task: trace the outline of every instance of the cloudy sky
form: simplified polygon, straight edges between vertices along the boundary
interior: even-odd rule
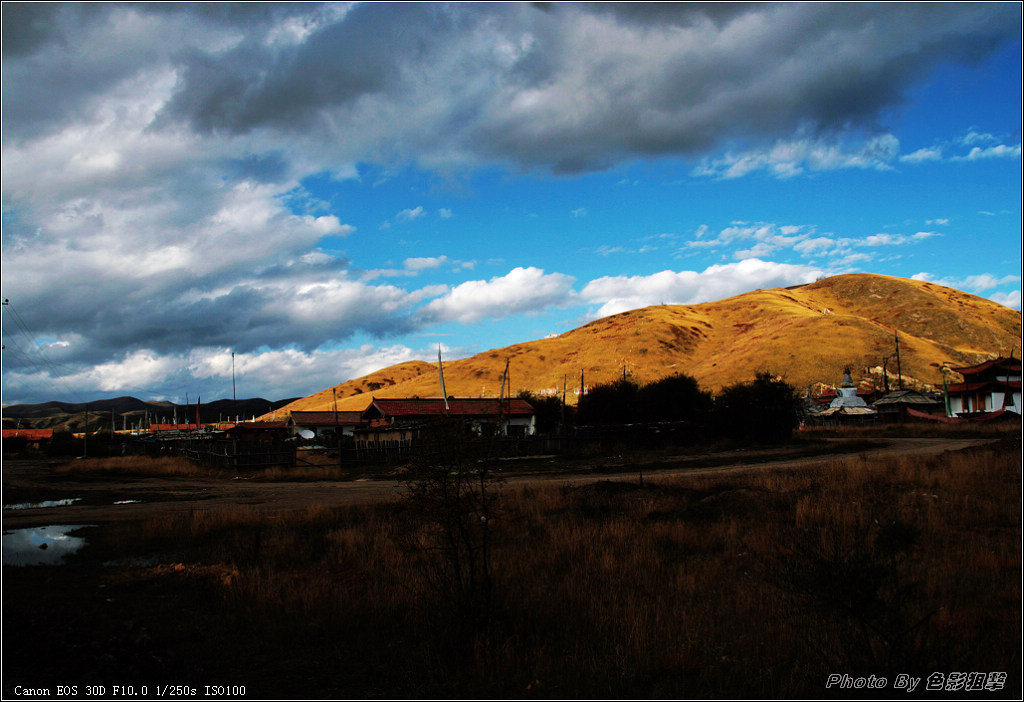
[[[1021,12],[1019,3],[797,4],[300,4],[26,4],[3,2],[2,167],[3,402],[82,401],[129,394],[146,400],[231,397],[234,352],[238,397],[299,397],[402,360],[458,357],[566,331],[600,316],[650,304],[696,303],[846,272],[869,272],[936,281],[1021,309]]]

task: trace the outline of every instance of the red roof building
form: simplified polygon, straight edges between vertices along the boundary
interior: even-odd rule
[[[974,366],[955,368],[951,369],[963,376],[964,382],[946,386],[950,417],[984,412],[1008,411],[1021,415],[1021,361],[1013,358],[999,357]]]
[[[310,431],[317,436],[328,434],[348,436],[352,435],[355,429],[365,424],[360,411],[292,411],[288,420],[288,425],[297,433],[304,431]]]
[[[259,422],[252,421],[236,423],[226,430],[226,435],[231,438],[251,442],[274,441],[282,441],[288,438],[291,432],[287,422],[283,421]]]
[[[176,424],[172,423],[151,423],[148,430],[152,433],[183,431],[195,431],[202,428],[202,425],[198,425],[193,423],[180,423]]]
[[[53,427],[43,429],[2,429],[2,439],[8,439],[21,438],[25,440],[30,444],[38,446],[40,442],[51,439],[54,431]]]
[[[446,417],[461,419],[478,428],[485,424],[500,424],[502,434],[513,436],[531,436],[535,430],[535,410],[527,401],[517,398],[501,400],[497,398],[448,398],[447,402],[442,398],[416,398],[406,399],[376,398],[361,415],[369,430],[400,427],[410,427]]]

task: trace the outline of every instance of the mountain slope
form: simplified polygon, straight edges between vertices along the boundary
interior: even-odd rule
[[[680,372],[695,377],[704,388],[714,391],[733,383],[752,379],[757,371],[768,370],[800,388],[816,383],[837,384],[845,366],[850,366],[856,379],[881,386],[881,366],[885,357],[892,356],[887,366],[892,382],[896,383],[896,332],[899,336],[900,362],[905,385],[942,385],[942,364],[968,365],[994,355],[1020,354],[1021,313],[975,295],[927,282],[867,274],[849,274],[786,289],[757,290],[720,301],[693,305],[664,305],[638,309],[603,318],[561,335],[484,352],[469,358],[443,362],[447,394],[465,397],[497,396],[507,359],[512,392],[561,394],[564,385],[568,402],[573,404],[581,381],[590,386],[626,376],[641,384]],[[363,409],[372,397],[439,396],[437,364],[418,361],[397,365],[296,401],[278,411],[330,409],[337,397],[338,409]]]

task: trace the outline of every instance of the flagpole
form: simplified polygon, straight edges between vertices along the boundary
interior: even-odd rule
[[[235,378],[235,354],[234,352],[231,353],[232,367],[232,377],[233,399],[233,408],[235,415],[235,422],[237,423],[238,419],[237,400]]]
[[[441,354],[441,347],[439,343],[438,354],[438,360],[439,378],[441,393],[444,401],[446,412],[450,411],[443,375],[443,368]]]

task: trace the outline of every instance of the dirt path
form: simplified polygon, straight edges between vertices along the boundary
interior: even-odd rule
[[[3,529],[56,524],[96,524],[242,506],[248,506],[269,513],[294,511],[322,505],[335,506],[384,502],[404,496],[403,484],[396,480],[288,482],[266,482],[244,479],[176,477],[136,477],[56,474],[48,462],[5,461],[3,465]],[[581,483],[619,478],[676,476],[680,475],[735,474],[762,469],[798,469],[821,463],[832,455],[797,456],[792,448],[745,450],[662,458],[623,456],[586,461],[556,461],[547,459],[501,464],[508,486],[536,482]],[[891,455],[916,455],[925,456],[991,443],[992,439],[909,438],[876,440],[850,455],[863,455],[869,460]],[[9,509],[9,505],[73,499],[72,504]],[[842,449],[844,440],[836,440],[831,447]]]

